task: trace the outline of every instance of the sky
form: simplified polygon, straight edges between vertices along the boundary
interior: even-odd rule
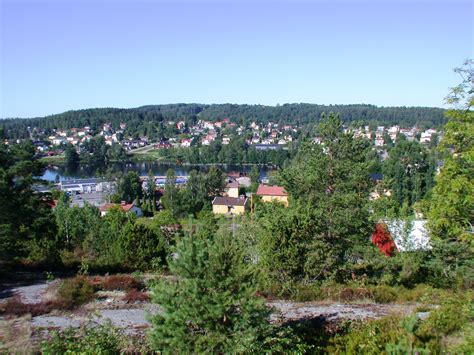
[[[363,103],[384,106],[441,106],[449,88],[459,83],[460,79],[452,70],[468,58],[473,58],[474,16],[473,1],[446,0],[356,1],[307,1],[233,0],[221,1],[179,0],[175,1],[129,0],[0,0],[0,118],[42,116],[71,110],[98,107],[136,107],[144,105],[171,103],[239,103],[272,105],[299,102],[323,104],[340,104]]]

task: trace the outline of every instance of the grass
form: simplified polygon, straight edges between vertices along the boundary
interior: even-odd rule
[[[139,161],[137,162],[144,161],[160,161],[165,162],[163,157],[160,154],[158,150],[154,150],[153,149],[146,151],[129,153],[129,155],[132,159],[134,161]]]
[[[32,316],[27,315],[13,319],[0,319],[0,353],[3,354],[13,353],[18,354],[29,354],[34,353],[32,342],[32,329],[30,321]]]
[[[345,334],[336,335],[331,341],[332,345],[327,349],[330,353],[339,354],[364,354],[387,353],[396,354],[431,353],[435,354],[442,353],[472,353],[474,341],[474,332],[473,323],[474,317],[473,296],[472,292],[464,294],[452,294],[444,298],[439,306],[430,310],[427,318],[419,318],[416,313],[408,317],[403,318],[397,317],[391,317],[365,322],[354,323]]]
[[[436,289],[428,285],[420,284],[413,288],[408,288],[401,286],[375,285],[348,284],[326,283],[328,284],[316,285],[294,284],[289,285],[273,284],[261,294],[269,299],[280,298],[291,299],[298,302],[319,301],[324,301],[354,303],[409,303],[414,302],[438,304],[443,299],[454,293],[452,290]]]
[[[43,162],[47,164],[55,165],[56,164],[64,164],[66,160],[65,159],[65,155],[63,154],[59,155],[53,156],[48,156],[40,158],[39,161]]]

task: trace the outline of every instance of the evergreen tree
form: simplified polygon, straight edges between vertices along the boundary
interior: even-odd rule
[[[165,191],[164,195],[161,199],[162,205],[163,203],[164,208],[170,211],[173,217],[177,217],[180,212],[180,198],[179,191],[176,185],[176,177],[175,173],[173,169],[169,169],[166,176]]]
[[[153,173],[150,169],[146,182],[146,189],[145,193],[148,200],[148,204],[150,208],[151,211],[155,212],[156,210],[156,189],[155,178]]]
[[[255,268],[244,260],[244,253],[242,248],[234,239],[227,235],[218,235],[213,238],[202,236],[190,236],[185,238],[178,244],[174,258],[169,260],[170,270],[177,277],[172,280],[163,280],[153,289],[153,301],[160,305],[163,311],[152,319],[151,341],[155,349],[162,352],[193,353],[238,353],[248,351],[259,346],[263,341],[270,328],[269,319],[269,310],[265,305],[263,300],[256,297],[256,279]]]
[[[250,191],[255,192],[257,191],[260,179],[260,173],[258,167],[255,165],[253,165],[250,172],[250,181],[251,179]]]
[[[401,135],[394,146],[389,152],[389,158],[384,162],[383,166],[384,178],[388,187],[392,190],[392,196],[400,207],[405,203],[410,207],[416,202],[426,197],[430,190],[433,184],[435,162],[428,150],[419,143],[415,141],[407,141],[403,135]]]
[[[0,143],[0,263],[5,260],[12,260],[18,257],[26,257],[34,261],[54,263],[58,259],[56,235],[56,227],[47,196],[39,193],[34,193],[31,187],[38,180],[34,177],[43,175],[44,165],[35,158],[35,149],[31,141],[22,143],[6,145]]]
[[[468,60],[463,67],[456,70],[465,78],[463,82],[452,90],[446,101],[456,106],[446,114],[450,120],[445,127],[443,138],[440,145],[441,152],[444,156],[444,163],[440,173],[437,177],[428,215],[430,229],[433,236],[438,239],[451,242],[464,241],[474,249],[474,124],[474,113],[472,109],[474,105],[474,71],[472,67],[473,62]]]
[[[124,175],[120,181],[119,185],[118,190],[121,200],[130,203],[136,200],[139,203],[143,195],[143,190],[141,184],[140,178],[137,172],[133,171],[129,171],[126,175]]]
[[[298,209],[293,218],[279,221],[278,226],[286,220],[291,224],[282,224],[280,234],[296,233],[298,241],[305,245],[297,247],[306,253],[303,277],[312,280],[323,278],[330,272],[335,274],[339,269],[361,261],[351,253],[359,244],[367,245],[372,227],[369,217],[368,199],[372,186],[369,177],[369,172],[372,162],[368,159],[369,143],[366,139],[354,138],[352,134],[343,133],[341,120],[331,112],[328,118],[322,120],[318,133],[322,144],[307,144],[303,146],[291,165],[279,173],[279,181],[286,189],[294,202],[290,208]],[[283,243],[281,247],[296,248],[292,243]],[[272,221],[272,214],[265,217]]]
[[[226,184],[225,175],[220,169],[215,166],[211,166],[206,176],[206,187],[208,196],[213,197],[221,195],[225,190]]]
[[[65,151],[66,164],[66,168],[68,172],[74,172],[78,170],[80,160],[79,156],[76,150],[72,145],[68,145]]]

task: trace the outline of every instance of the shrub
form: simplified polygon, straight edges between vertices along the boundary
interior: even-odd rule
[[[469,320],[470,312],[469,306],[465,299],[454,297],[444,301],[440,308],[433,310],[427,320],[422,323],[416,333],[417,336],[421,339],[427,341],[434,338],[440,338],[460,329]]]
[[[117,354],[121,352],[121,346],[123,334],[109,323],[104,325],[92,324],[87,324],[79,329],[69,328],[61,332],[55,331],[50,339],[41,343],[41,354]]]
[[[0,309],[0,313],[7,315],[14,315],[18,316],[30,313],[30,306],[22,302],[21,298],[18,296],[16,296],[9,299],[2,305]]]
[[[113,276],[108,276],[104,278],[101,284],[101,288],[106,291],[121,290],[125,291],[133,289],[143,289],[143,284],[133,277],[129,275],[111,275]]]
[[[89,281],[86,276],[76,276],[76,277],[69,279],[63,281],[58,290],[58,296],[56,302],[59,307],[66,309],[70,309],[87,302],[93,299],[94,295],[94,289],[92,285]]]
[[[19,316],[27,314],[31,314],[32,316],[36,316],[49,313],[54,309],[60,309],[64,308],[62,303],[54,301],[49,301],[32,304],[27,304],[22,301],[19,296],[16,296],[7,300],[0,309],[0,314],[3,314],[7,316]]]
[[[133,289],[128,291],[124,297],[124,300],[128,302],[148,302],[150,299],[149,295],[145,292],[136,290],[137,289]]]
[[[398,295],[394,288],[387,286],[380,285],[375,287],[372,290],[372,297],[375,302],[380,303],[388,303],[393,302],[397,299]]]

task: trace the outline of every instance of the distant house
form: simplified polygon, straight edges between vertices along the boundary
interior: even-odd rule
[[[398,250],[403,252],[404,251],[427,250],[432,249],[426,225],[427,221],[416,219],[412,221],[398,220],[387,221],[386,223],[389,231],[395,243]]]
[[[112,203],[106,204],[100,207],[100,210],[101,216],[105,216],[108,212],[109,210],[113,208],[118,207],[124,211],[126,213],[133,213],[138,217],[142,216],[143,214],[141,208],[137,207],[134,203],[128,204],[127,204],[123,202],[120,204],[116,204]]]
[[[256,144],[254,145],[256,150],[278,150],[282,149],[282,146],[277,144]]]
[[[192,143],[193,139],[182,139],[181,142],[181,147],[190,147]]]
[[[213,214],[232,214],[237,215],[245,213],[246,208],[248,199],[244,197],[237,197],[239,198],[232,197],[228,197],[216,196],[212,202]]]
[[[286,206],[288,206],[289,202],[288,201],[288,194],[284,189],[283,187],[279,186],[270,186],[262,184],[260,184],[257,190],[257,195],[261,197],[263,202],[271,202],[276,201],[282,203]]]
[[[226,187],[226,195],[229,197],[239,198],[239,183],[236,181],[231,181],[233,182],[229,182]]]

